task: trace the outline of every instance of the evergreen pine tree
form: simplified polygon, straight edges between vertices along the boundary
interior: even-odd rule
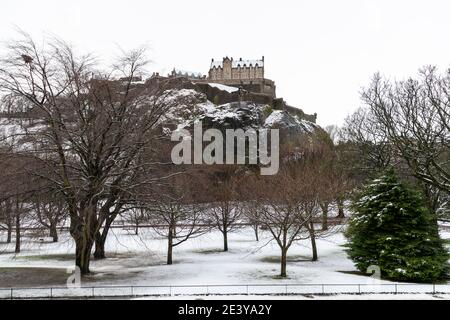
[[[352,202],[351,207],[353,213],[345,236],[349,239],[347,253],[354,262],[358,270],[365,272],[370,265],[376,265],[380,268],[382,277],[393,280],[403,281],[430,282],[445,277],[448,269],[447,261],[449,256],[439,235],[436,217],[428,211],[422,198],[421,194],[399,181],[391,168],[382,176],[363,187]]]

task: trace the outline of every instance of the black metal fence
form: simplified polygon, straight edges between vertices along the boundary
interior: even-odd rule
[[[186,296],[193,295],[197,296],[220,295],[322,295],[345,294],[450,294],[450,284],[418,284],[404,283],[356,284],[296,284],[259,284],[237,285],[186,285],[124,286],[119,285],[113,286],[85,286],[76,288],[62,287],[6,288],[0,288],[0,299],[73,299],[82,298],[86,299],[113,298],[127,298],[153,296],[157,297]]]

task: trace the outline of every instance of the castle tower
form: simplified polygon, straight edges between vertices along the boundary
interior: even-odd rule
[[[224,58],[223,59],[222,65],[223,69],[223,79],[232,79],[232,66],[233,58],[230,58],[226,57]]]

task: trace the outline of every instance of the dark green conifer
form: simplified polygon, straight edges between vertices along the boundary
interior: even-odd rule
[[[347,245],[347,253],[360,271],[365,272],[370,265],[376,265],[380,268],[382,278],[401,281],[431,282],[445,277],[448,269],[448,254],[440,237],[438,231],[437,221],[434,215],[429,212],[425,205],[420,193],[399,181],[391,168],[383,176],[370,182],[357,193],[351,205],[352,214],[346,234],[349,241]]]

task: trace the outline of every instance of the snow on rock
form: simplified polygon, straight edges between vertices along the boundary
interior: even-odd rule
[[[319,128],[316,124],[299,118],[290,114],[286,111],[282,110],[274,110],[267,118],[264,125],[264,127],[285,129],[290,128],[295,128],[300,134],[301,132],[308,133],[312,133]]]
[[[178,130],[191,128],[196,121],[202,121],[204,129],[208,128],[229,129],[247,129],[251,128],[255,129],[268,128],[280,129],[280,138],[286,138],[295,137],[301,134],[313,135],[320,127],[313,123],[299,118],[284,110],[273,110],[267,117],[266,113],[268,105],[245,101],[239,102],[233,102],[220,105],[216,105],[207,99],[206,95],[193,89],[171,89],[165,91],[163,95],[157,98],[159,103],[167,104],[167,110],[159,122],[163,124],[165,134],[169,135],[174,130]],[[141,106],[153,101],[155,97],[145,97],[141,99]],[[234,90],[239,89],[212,83],[211,85],[221,89]]]
[[[202,103],[198,104],[199,107],[204,109],[207,113],[214,112],[216,109],[216,105],[215,105],[211,102],[209,101],[204,102],[206,103]]]
[[[275,124],[283,120],[283,111],[281,110],[274,110],[267,118],[265,122],[265,126],[268,127],[270,127]]]
[[[176,127],[177,129],[181,129],[186,126],[188,122],[205,113],[213,109],[214,105],[208,101],[205,95],[192,89],[172,89],[164,91],[159,97],[151,96],[152,95],[139,97],[139,103],[137,104],[137,108],[144,108],[155,104],[162,105],[166,110],[159,120],[158,124],[163,124],[163,131],[166,135],[171,133],[170,127]]]
[[[247,102],[233,102],[217,106],[214,110],[207,113],[200,118],[207,125],[212,127],[227,128],[240,128],[244,129],[251,128],[259,128],[263,123],[263,106],[258,104]]]
[[[319,128],[316,124],[300,119],[283,110],[274,110],[267,116],[268,105],[245,101],[228,103],[220,105],[216,105],[207,98],[206,94],[197,91],[193,89],[182,88],[180,89],[170,89],[163,92],[163,94],[156,96],[148,94],[139,96],[136,105],[137,109],[142,108],[150,112],[153,105],[164,105],[166,109],[157,124],[162,127],[162,132],[169,137],[174,130],[191,129],[196,121],[202,121],[204,131],[208,128],[216,128],[220,130],[231,129],[251,129],[272,128],[280,129],[280,139],[287,139],[296,138],[300,134],[305,134],[312,135]],[[22,132],[23,128],[19,124],[5,123],[0,124],[0,136],[4,137],[12,137]],[[211,85],[223,90],[233,91],[239,89],[231,87],[212,83]]]
[[[296,116],[292,115],[288,112],[283,110],[273,110],[266,120],[265,119],[264,127],[272,129],[280,129],[280,139],[294,139],[302,135],[307,135],[311,136],[315,134],[321,130],[319,126],[314,123],[310,122],[306,120],[300,119]]]
[[[221,84],[217,83],[208,83],[209,86],[217,88],[221,90],[226,91],[230,93],[235,92],[239,90],[239,88],[234,87]]]

